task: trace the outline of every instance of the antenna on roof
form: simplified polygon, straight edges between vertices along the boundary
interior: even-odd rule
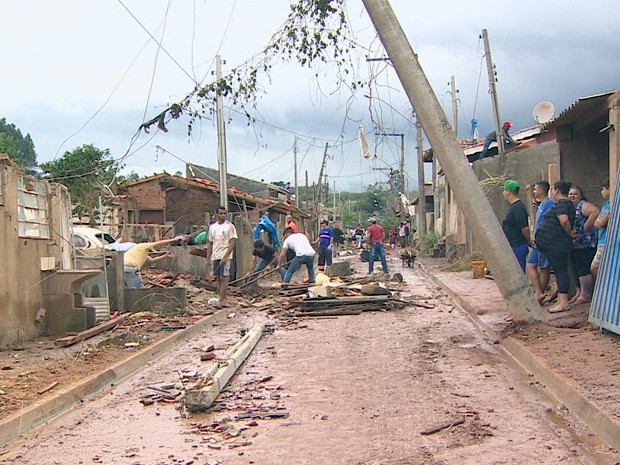
[[[552,120],[554,116],[555,109],[553,104],[549,102],[540,102],[534,107],[533,112],[533,117],[535,121],[539,124],[544,124]]]

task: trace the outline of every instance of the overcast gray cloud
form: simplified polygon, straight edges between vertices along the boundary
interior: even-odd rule
[[[0,31],[3,83],[0,89],[0,115],[32,136],[41,163],[87,142],[109,150],[118,158],[126,152],[139,125],[191,90],[195,81],[212,80],[213,58],[219,52],[226,61],[224,71],[240,64],[262,49],[288,15],[287,0],[170,1],[156,0],[91,1],[73,0],[3,0],[2,5],[3,27]],[[471,118],[477,118],[481,135],[492,128],[492,113],[480,34],[486,27],[497,72],[501,117],[512,121],[515,130],[533,125],[532,109],[540,100],[553,102],[557,113],[580,97],[618,88],[620,39],[616,29],[620,19],[620,10],[612,0],[585,2],[552,0],[511,2],[438,0],[434,2],[391,1],[394,9],[445,111],[452,111],[448,83],[454,74],[459,92],[459,138],[469,137]],[[354,96],[338,85],[331,69],[320,69],[318,82],[313,73],[293,63],[278,65],[258,102],[257,124],[248,127],[246,119],[228,110],[232,123],[227,129],[230,171],[259,179],[293,181],[292,144],[297,133],[300,185],[307,170],[311,182],[317,179],[325,141],[333,141],[326,171],[339,188],[360,189],[367,184],[386,180],[383,171],[371,168],[398,167],[398,137],[374,138],[374,130],[405,134],[409,183],[415,183],[415,131],[411,124],[410,107],[393,70],[384,63],[366,63],[362,49],[355,57],[360,77],[376,79],[373,102],[364,97],[365,89]],[[168,133],[141,134],[125,160],[126,166],[142,175],[165,170],[171,172],[184,171],[182,160],[216,167],[217,135],[212,120],[197,124],[191,137],[187,137],[187,121],[170,122]],[[348,0],[347,9],[360,43],[371,49],[371,57],[383,54],[360,0]],[[356,140],[358,124],[363,124],[379,159],[373,165],[361,158]],[[165,45],[160,51],[143,27]],[[155,145],[162,146],[173,155],[156,150]]]

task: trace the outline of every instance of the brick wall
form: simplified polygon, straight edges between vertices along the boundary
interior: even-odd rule
[[[172,222],[177,221],[182,215],[189,225],[204,225],[205,221],[205,214],[209,212],[212,218],[214,213],[219,204],[219,193],[203,189],[189,187],[187,190],[183,189],[171,189],[166,194],[166,221]]]

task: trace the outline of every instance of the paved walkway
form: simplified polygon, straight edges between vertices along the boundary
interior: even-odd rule
[[[472,272],[450,272],[442,271],[437,260],[422,260],[417,264],[493,339],[495,343],[501,346],[542,384],[555,397],[597,433],[607,440],[616,450],[620,450],[620,400],[617,395],[617,384],[620,379],[620,338],[615,334],[601,331],[587,323],[588,303],[559,314],[549,314],[549,324],[540,323],[515,327],[500,292],[492,279],[473,279]]]

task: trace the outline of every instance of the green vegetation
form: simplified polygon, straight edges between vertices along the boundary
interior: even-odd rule
[[[5,153],[16,163],[23,169],[34,168],[37,164],[34,144],[29,134],[23,136],[20,130],[13,124],[8,124],[5,118],[0,118],[0,153]]]
[[[42,163],[39,168],[44,172],[43,179],[65,185],[69,190],[74,207],[73,215],[80,216],[89,215],[89,220],[93,223],[98,217],[99,196],[103,185],[110,185],[115,179],[118,172],[122,167],[120,163],[113,159],[108,149],[103,150],[89,144],[77,148],[72,151],[65,152],[63,156],[53,161]]]
[[[424,254],[428,254],[430,250],[432,250],[435,245],[437,244],[438,240],[436,233],[433,231],[429,231],[423,239],[421,251]]]

